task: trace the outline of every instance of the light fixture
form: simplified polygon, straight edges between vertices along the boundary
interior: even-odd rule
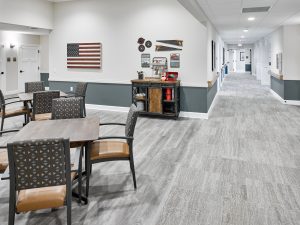
[[[248,21],[254,21],[255,19],[255,17],[250,17],[249,16]]]
[[[243,39],[246,37],[243,35],[240,37]]]
[[[242,30],[245,32],[246,32],[250,31],[247,29]]]
[[[238,47],[242,47],[242,44],[240,43],[239,42]]]

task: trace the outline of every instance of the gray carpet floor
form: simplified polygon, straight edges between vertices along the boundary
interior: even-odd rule
[[[74,200],[72,207],[72,224],[101,225],[290,225],[300,225],[300,107],[283,105],[271,95],[268,87],[261,86],[255,78],[247,74],[232,74],[227,76],[216,99],[216,103],[209,120],[204,120],[180,118],[176,120],[140,117],[136,126],[134,149],[138,190],[134,190],[128,162],[112,162],[99,164],[94,167],[91,179],[89,205],[78,205]],[[46,210],[16,215],[16,224],[42,224],[53,225],[66,224],[66,210],[62,208],[54,212]],[[0,181],[0,224],[7,224],[8,216],[8,181]],[[98,114],[101,122],[125,122],[126,113],[88,110],[88,116]],[[115,127],[108,127],[100,130],[100,135],[121,134],[125,131]],[[8,129],[22,126],[22,117],[15,119],[8,119],[4,128]],[[10,136],[6,135],[1,138],[2,145]]]

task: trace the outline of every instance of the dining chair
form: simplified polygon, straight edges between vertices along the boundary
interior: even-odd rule
[[[84,118],[86,115],[86,111],[85,102],[86,92],[88,83],[86,82],[80,82],[76,84],[75,92],[73,93],[69,93],[69,97],[81,97],[83,98],[84,114]]]
[[[45,86],[43,81],[38,81],[36,82],[26,82],[25,85],[25,93],[29,93],[41,91],[45,91]]]
[[[0,172],[1,174],[4,173],[8,166],[8,162],[7,149],[7,145],[3,146],[0,146]],[[4,131],[0,131],[1,136],[5,133],[17,132],[20,130],[8,130]]]
[[[66,119],[83,118],[83,99],[80,97],[73,97],[69,98],[61,98],[53,99],[52,102],[52,120],[61,119]],[[82,157],[85,144],[84,142],[73,142],[71,143],[70,144],[70,148],[80,148],[79,151],[79,159],[80,159],[78,167],[78,190],[79,196],[78,200],[79,204],[81,201],[82,179]]]
[[[17,105],[13,108],[7,108],[6,106],[16,103],[24,102],[19,100],[15,101],[11,101],[6,103],[7,102],[5,101],[9,99],[5,99],[3,94],[1,89],[0,91],[0,107],[1,125],[1,131],[3,131],[4,124],[4,120],[7,118],[12,117],[23,115],[24,115],[25,125],[26,123],[27,125],[30,113],[30,112],[26,106],[23,106],[16,104]],[[10,100],[15,98],[9,98]],[[1,137],[1,133],[0,135]]]
[[[100,123],[100,126],[113,125],[119,125],[125,127],[125,136],[111,136],[99,137],[98,140],[93,142],[90,147],[90,151],[87,151],[87,162],[86,197],[89,193],[89,183],[90,175],[92,171],[92,164],[103,162],[122,160],[128,160],[129,162],[133,180],[135,190],[137,188],[136,181],[134,164],[133,151],[133,142],[134,138],[133,137],[136,123],[138,117],[139,111],[136,105],[132,104],[130,108],[129,112],[127,116],[126,124],[118,123]]]
[[[79,118],[83,118],[83,107],[84,109],[83,102],[83,98],[81,97],[72,97],[70,98],[63,98],[53,99],[52,102],[52,119],[66,119]]]
[[[71,225],[72,184],[71,181],[73,179],[71,173],[70,158],[69,139],[44,139],[42,140],[36,140],[8,143],[8,151],[10,184],[9,205],[9,225],[13,225],[14,223],[16,213],[25,213],[30,211],[34,211],[42,209],[55,209],[67,205],[67,224]]]
[[[41,92],[34,92],[33,95],[33,103],[32,116],[32,120],[47,120],[51,119],[52,105],[52,100],[56,98],[60,98],[60,91],[43,91]]]

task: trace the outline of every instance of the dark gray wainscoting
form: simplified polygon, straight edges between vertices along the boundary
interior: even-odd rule
[[[284,99],[284,80],[277,79],[276,77],[271,76],[271,89],[275,92],[283,99]]]
[[[284,83],[284,99],[287,100],[292,100],[299,101],[300,99],[300,81],[298,80],[285,80]]]
[[[278,79],[275,77],[271,76],[271,89],[278,94],[281,98],[285,100],[300,101],[300,81],[298,80],[282,80]]]
[[[41,81],[44,81],[45,86],[48,87],[49,87],[49,73],[40,73]]]
[[[86,101],[87,104],[105,105],[112,106],[126,107],[130,106],[131,102],[131,84],[123,84],[101,83],[89,83],[88,85]],[[217,92],[217,83],[216,81],[212,88],[200,87],[189,87],[181,86],[180,90],[181,106],[181,111],[201,113],[207,113]],[[49,86],[51,90],[61,90],[65,92],[69,92],[71,87],[76,88],[76,82],[58,81],[49,81]]]

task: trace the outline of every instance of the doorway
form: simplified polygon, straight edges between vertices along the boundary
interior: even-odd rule
[[[39,46],[33,45],[22,45],[19,49],[19,69],[18,84],[18,88],[19,92],[24,92],[25,90],[25,83],[28,82],[38,81],[40,80],[39,71]]]

